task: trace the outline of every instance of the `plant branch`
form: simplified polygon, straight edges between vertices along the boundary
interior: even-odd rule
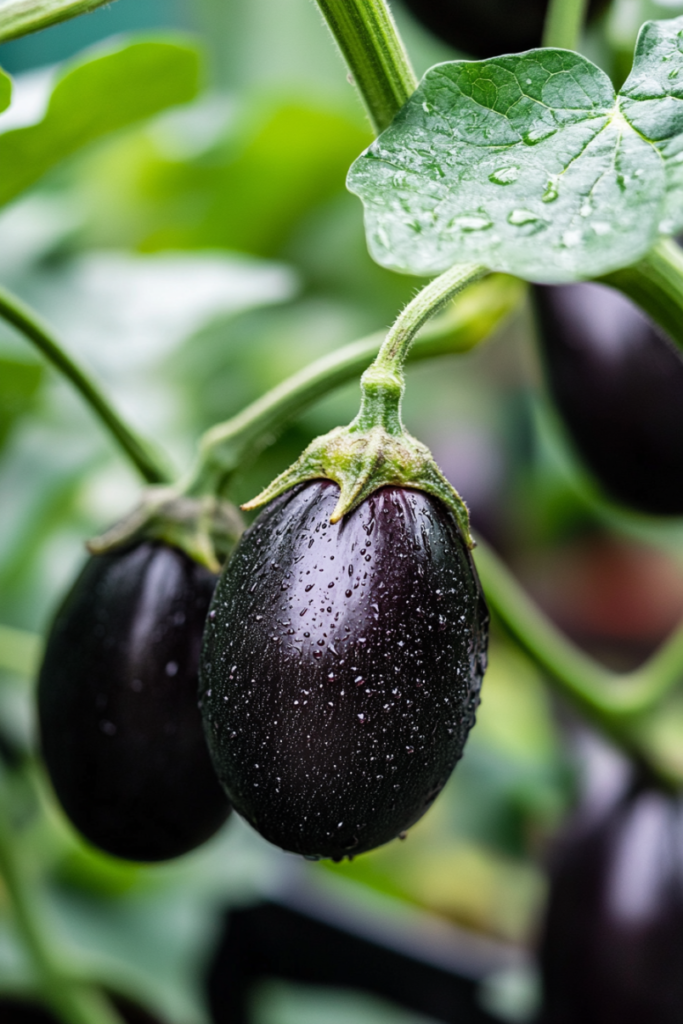
[[[145,480],[150,483],[166,483],[172,478],[163,458],[148,441],[142,438],[128,426],[114,409],[105,395],[87,373],[65,352],[48,327],[35,312],[5,288],[0,287],[0,316],[16,328],[37,347],[50,363],[69,379],[120,446]]]
[[[385,332],[377,332],[317,360],[272,389],[225,423],[214,426],[201,439],[198,459],[183,487],[183,493],[193,497],[223,493],[233,474],[245,460],[267,444],[289,419],[334,389],[356,378],[378,352],[385,338]],[[468,350],[489,336],[520,304],[525,287],[515,279],[497,275],[471,289],[437,320],[418,336],[410,353],[410,360],[415,361]]]
[[[92,11],[112,0],[4,0],[0,5],[0,42],[5,42],[45,28],[58,23]]]
[[[592,721],[621,746],[648,763],[669,784],[673,781],[669,772],[658,765],[652,751],[640,735],[639,719],[657,705],[659,701],[679,683],[683,672],[683,623],[646,663],[633,672],[620,674],[604,668],[569,641],[538,607],[491,548],[480,539],[474,556],[488,603],[519,645],[545,670],[569,699]]]
[[[577,50],[580,42],[581,34],[587,8],[587,0],[550,0],[545,18],[542,41],[542,47],[557,47],[572,50]]]
[[[664,331],[679,347],[683,350],[683,252],[678,244],[671,239],[662,238],[642,260],[631,266],[604,276],[599,281],[619,290],[639,305]]]
[[[417,333],[424,325],[431,318],[461,291],[490,272],[485,266],[469,263],[455,265],[425,286],[400,314],[389,331],[371,368],[381,368],[394,373],[401,372],[411,345]]]
[[[382,0],[316,0],[348,66],[361,95],[376,134],[384,130],[417,87],[417,80],[387,4]]]
[[[16,847],[16,840],[4,801],[0,801],[0,869],[16,924],[36,974],[42,998],[64,1024],[122,1024],[121,1019],[107,1000],[97,989],[76,981],[70,977],[53,955],[54,943],[44,932],[41,917],[35,905],[33,891],[24,873],[23,862]]]

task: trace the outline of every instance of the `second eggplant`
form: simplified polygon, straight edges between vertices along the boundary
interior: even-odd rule
[[[649,514],[683,515],[683,360],[674,345],[631,302],[609,287],[588,283],[535,287],[539,317],[542,360],[548,387],[575,448],[607,495],[617,502]]]
[[[203,734],[197,699],[198,662],[202,631],[217,577],[178,550],[162,543],[143,541],[128,549],[90,558],[57,614],[48,639],[39,682],[39,712],[42,752],[57,796],[72,823],[91,843],[116,856],[144,862],[177,857],[204,842],[223,824],[231,809],[212,769]]]

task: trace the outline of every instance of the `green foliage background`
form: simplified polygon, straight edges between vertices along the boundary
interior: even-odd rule
[[[164,445],[179,468],[187,464],[198,435],[325,351],[390,324],[419,281],[382,270],[366,254],[360,203],[344,189],[347,167],[372,138],[368,124],[320,17],[306,0],[204,0],[200,3],[120,0],[110,8],[0,48],[0,64],[14,76],[24,120],[11,107],[0,129],[0,278],[55,325],[70,350],[93,369],[133,424]],[[508,942],[530,944],[544,895],[543,843],[571,804],[575,778],[542,678],[503,636],[495,636],[481,713],[462,762],[446,792],[409,838],[339,866],[303,864],[269,847],[237,819],[202,850],[161,868],[123,864],[87,848],[63,820],[36,763],[32,691],[37,651],[57,602],[85,557],[82,542],[122,516],[136,500],[139,482],[78,398],[8,327],[0,326],[0,737],[16,758],[3,766],[3,794],[21,831],[23,850],[58,942],[91,977],[129,994],[168,1024],[204,1024],[202,974],[224,907],[285,887],[293,877],[372,907],[377,914],[425,912]],[[681,560],[683,535],[677,523],[665,529],[606,505],[570,455],[539,389],[532,320],[525,308],[498,335],[472,354],[411,368],[404,416],[409,429],[430,445],[444,470],[520,568],[589,533],[656,545]],[[257,996],[258,1024],[414,1021],[414,1017],[372,1001],[269,986]],[[357,386],[343,388],[297,419],[238,479],[234,499],[249,499],[314,436],[350,419],[357,405]],[[34,981],[0,893],[0,992],[29,992]],[[399,7],[396,13],[418,71],[455,54],[428,38]],[[525,974],[497,1000],[501,1019],[526,1020],[533,1003],[533,976]],[[612,41],[626,51],[636,35],[624,3],[609,22]],[[120,32],[145,34],[107,42],[108,68],[81,48]],[[136,67],[134,45],[157,38],[156,51]],[[641,19],[683,12],[642,4]],[[678,749],[676,708],[672,705],[667,743]],[[596,35],[589,55],[600,62],[603,44]],[[40,106],[62,76],[45,115]],[[148,97],[142,121],[136,95]]]

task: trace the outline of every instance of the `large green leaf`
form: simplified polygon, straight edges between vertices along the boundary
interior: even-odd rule
[[[85,59],[67,65],[55,84],[44,118],[39,124],[8,131],[0,136],[0,203],[7,202],[33,183],[59,161],[94,139],[150,116],[166,108],[192,99],[198,91],[199,57],[196,49],[187,41],[165,39],[119,42],[115,49],[99,47]]]
[[[373,257],[385,267],[416,274],[433,274],[470,259],[530,280],[552,283],[596,276],[630,264],[645,255],[660,232],[670,234],[683,226],[683,18],[645,24],[638,39],[633,71],[617,98],[608,76],[584,57],[566,50],[544,49],[477,62],[457,61],[434,66],[392,124],[352,166],[347,184],[365,203],[367,236]]]
[[[7,74],[0,68],[0,112],[8,107],[10,103],[12,90],[12,85],[11,80]]]

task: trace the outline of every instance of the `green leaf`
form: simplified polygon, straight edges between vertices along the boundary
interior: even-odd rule
[[[0,446],[1,448],[15,420],[25,413],[30,407],[35,394],[41,382],[43,374],[43,367],[39,364],[16,361],[8,358],[0,358]]]
[[[24,0],[5,0],[0,6],[0,41],[5,42],[45,28],[63,21],[92,11],[108,0],[34,0],[28,3]]]
[[[618,98],[607,75],[585,58],[566,50],[544,49],[477,62],[455,61],[430,68],[417,90],[389,128],[352,164],[347,186],[364,201],[369,249],[379,264],[404,272],[429,275],[442,272],[457,262],[472,261],[534,281],[554,283],[598,276],[643,258],[661,232],[670,234],[683,226],[683,19],[646,23],[639,37],[633,71]]]
[[[10,77],[0,68],[0,112],[6,109],[9,105],[11,100],[12,84]]]
[[[58,162],[93,140],[146,118],[171,106],[191,100],[198,91],[199,56],[195,48],[186,42],[169,40],[145,40],[121,43],[114,49],[98,47],[87,59],[67,65],[55,85],[43,120],[39,124],[8,131],[0,136],[0,203],[5,203],[32,184]]]

